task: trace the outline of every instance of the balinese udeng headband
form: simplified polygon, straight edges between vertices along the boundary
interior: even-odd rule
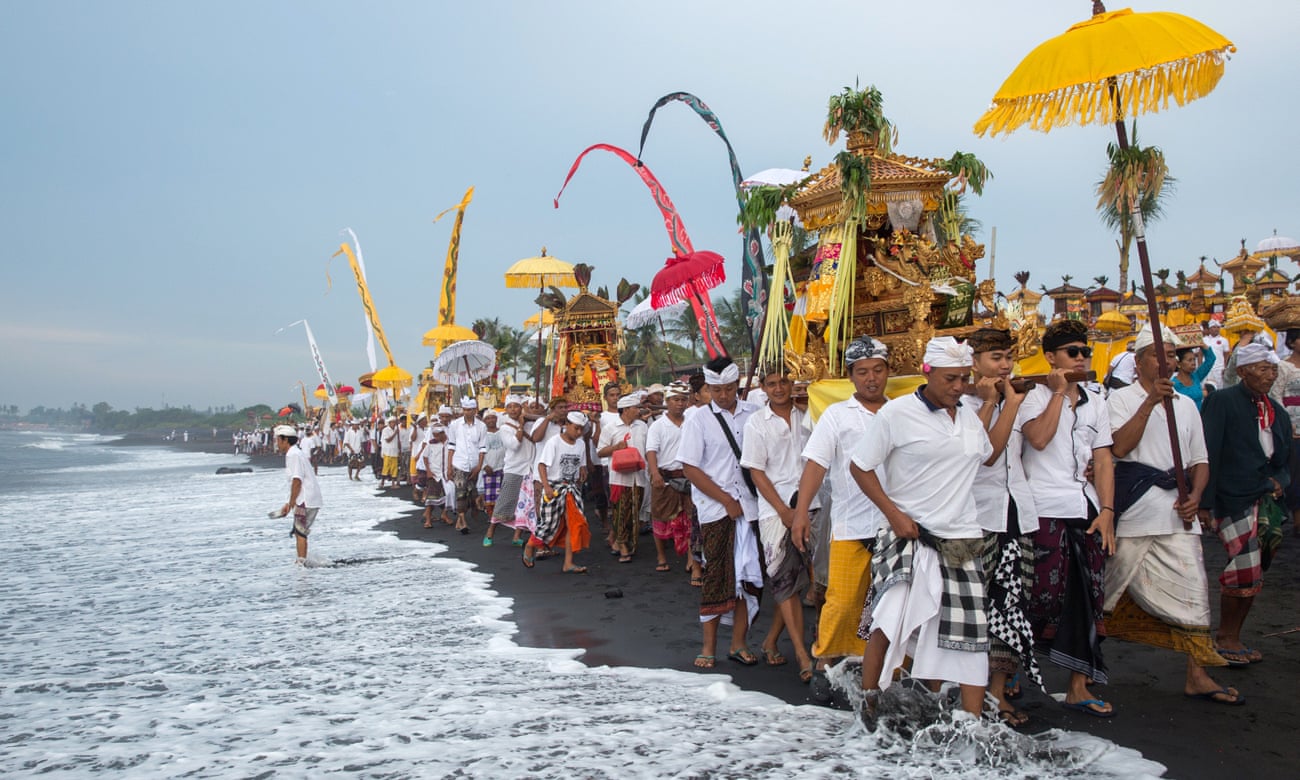
[[[585,426],[588,421],[586,415],[581,412],[575,411],[567,413],[566,419],[568,423],[574,424],[580,426]]]
[[[511,394],[506,396],[504,403],[505,405],[516,404],[523,405],[525,402],[525,397],[517,394]]]
[[[438,410],[438,415],[442,415],[445,414],[450,415],[454,414],[453,410],[450,406],[446,405],[441,405]]]
[[[1154,345],[1154,336],[1150,323],[1145,323],[1134,340],[1134,352],[1139,352]],[[1182,345],[1176,334],[1167,327],[1162,326],[1161,331],[1162,341],[1168,345],[1173,345],[1176,349]]]
[[[477,409],[478,405],[475,399],[468,397],[463,397],[460,401],[460,407],[463,409]]]
[[[953,337],[946,336],[933,338],[927,343],[923,359],[926,370],[936,368],[969,367],[973,362],[973,350],[968,345],[960,343]]]
[[[641,405],[642,397],[640,393],[632,393],[620,397],[617,403],[617,410],[621,410]]]
[[[1082,321],[1067,319],[1062,319],[1052,323],[1046,328],[1042,340],[1042,347],[1045,352],[1053,352],[1068,344],[1087,341],[1087,327]]]
[[[1010,331],[992,328],[980,328],[970,335],[965,342],[971,347],[974,353],[978,354],[998,350],[1004,351],[1012,349],[1013,343]]]
[[[689,397],[690,393],[690,388],[687,384],[679,382],[673,382],[665,388],[665,398],[670,398],[680,396],[684,396]]]
[[[278,437],[282,436],[287,437],[292,437],[297,438],[298,434],[297,430],[291,426],[287,425],[279,425],[274,428],[273,433]]]
[[[707,368],[703,369],[705,383],[709,385],[726,385],[734,382],[738,382],[740,377],[738,366],[734,363],[730,363],[721,372],[715,372]]]
[[[856,361],[875,358],[888,361],[888,348],[884,343],[867,336],[862,336],[848,344],[844,353],[844,360],[846,367],[852,366]]]
[[[1280,362],[1275,352],[1265,345],[1252,342],[1235,350],[1234,354],[1239,368],[1249,365],[1263,362],[1276,365]]]

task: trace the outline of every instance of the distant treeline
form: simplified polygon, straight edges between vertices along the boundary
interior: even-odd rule
[[[133,411],[115,410],[106,402],[100,402],[89,408],[82,404],[74,404],[68,409],[37,406],[22,414],[17,405],[0,405],[0,422],[33,424],[67,428],[77,428],[95,432],[143,431],[173,429],[248,428],[255,419],[258,424],[270,423],[265,414],[274,417],[277,411],[263,403],[237,410],[232,406],[197,410],[188,406],[159,409],[137,408]]]

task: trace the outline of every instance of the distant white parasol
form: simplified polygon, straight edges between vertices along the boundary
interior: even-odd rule
[[[783,187],[803,181],[813,174],[808,171],[783,168],[770,168],[758,172],[745,179],[741,184],[742,189],[748,189],[761,186],[778,186]],[[792,220],[798,226],[802,227],[802,223],[798,218],[795,210],[788,206],[781,206],[776,213],[776,219],[781,220]]]
[[[658,320],[663,317],[673,318],[679,316],[687,307],[688,303],[684,300],[659,309],[651,308],[651,297],[647,296],[644,300],[637,304],[627,316],[624,322],[624,326],[629,329],[636,329],[654,324]]]
[[[1273,235],[1260,241],[1254,254],[1255,258],[1266,258],[1276,256],[1285,256],[1300,261],[1300,243],[1291,238],[1278,235],[1275,229]]]

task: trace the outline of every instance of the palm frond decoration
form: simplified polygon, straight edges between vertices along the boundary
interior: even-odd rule
[[[870,160],[849,151],[841,151],[835,158],[841,177],[841,191],[846,218],[855,217],[860,221],[865,219],[867,212],[867,197],[870,190]]]
[[[829,98],[827,114],[823,135],[827,142],[833,144],[841,133],[848,134],[860,132],[875,143],[878,149],[885,153],[890,152],[893,129],[892,125],[883,113],[883,98],[879,89],[873,85],[863,89],[858,89],[856,79],[854,87],[845,86],[841,92]]]
[[[1131,128],[1132,145],[1122,151],[1117,144],[1109,144],[1107,151],[1109,164],[1103,179],[1096,184],[1097,206],[1105,226],[1120,233],[1118,243],[1121,289],[1126,286],[1130,252],[1134,236],[1133,208],[1137,208],[1145,225],[1163,216],[1162,197],[1175,190],[1176,179],[1170,175],[1162,151],[1156,147],[1143,147],[1138,143],[1136,121]]]

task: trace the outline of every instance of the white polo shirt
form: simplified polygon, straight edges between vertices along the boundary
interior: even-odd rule
[[[647,444],[648,426],[638,418],[629,425],[617,418],[611,425],[602,420],[600,436],[596,449],[599,450],[623,440],[627,435],[629,445],[638,451],[644,461]],[[608,484],[628,487],[635,486],[648,487],[648,477],[644,468],[635,472],[625,473],[616,471],[610,468],[608,475]],[[609,461],[613,455],[602,460]]]
[[[682,425],[675,423],[665,414],[649,426],[647,436],[646,451],[655,453],[660,470],[674,471],[681,468],[681,463],[678,457]]]
[[[801,453],[809,437],[809,432],[805,424],[806,412],[792,406],[789,424],[766,404],[748,418],[742,449],[741,465],[747,468],[762,470],[774,486],[783,503],[788,506],[789,500],[798,488],[803,468]],[[760,493],[757,499],[759,518],[775,517],[778,513]],[[815,498],[812,508],[819,508],[820,504]]]
[[[1098,393],[1079,385],[1080,400],[1072,411],[1067,398],[1063,398],[1056,432],[1042,451],[1030,445],[1022,448],[1022,461],[1039,518],[1084,518],[1088,516],[1088,501],[1099,511],[1100,503],[1094,487],[1085,477],[1085,471],[1095,449],[1110,447],[1112,443],[1110,421],[1106,403]],[[1052,391],[1045,385],[1038,385],[1029,392],[1019,411],[1016,427],[1022,431],[1025,424],[1041,415],[1052,398]]]
[[[468,424],[462,416],[453,420],[447,429],[447,445],[452,454],[452,467],[458,470],[468,472],[478,465],[480,452],[486,454],[487,440],[487,427],[481,420],[477,419]]]
[[[324,504],[318,481],[312,467],[308,453],[304,451],[300,443],[290,447],[286,452],[285,459],[286,476],[291,486],[294,479],[300,480],[301,484],[297,500],[308,508],[319,508]]]
[[[895,399],[883,407],[853,452],[852,460],[860,469],[883,471],[888,482],[887,495],[901,510],[936,537],[953,539],[982,537],[972,488],[980,464],[992,454],[992,446],[981,421],[969,405],[959,404],[954,420],[946,409],[932,405],[919,388],[914,393]]]
[[[1014,424],[1006,445],[998,460],[989,466],[981,464],[973,486],[980,526],[986,531],[1000,533],[1006,532],[1009,503],[1012,499],[1016,502],[1019,530],[1023,534],[1036,529],[1038,516],[1022,462],[1023,434]],[[978,415],[983,406],[983,400],[977,396],[969,396],[962,401]],[[1002,404],[998,402],[991,418],[990,429],[1001,418]]]
[[[1190,529],[1185,529],[1182,520],[1174,509],[1178,490],[1166,490],[1153,486],[1115,521],[1116,536],[1133,537],[1181,533],[1200,534],[1200,524],[1192,521]],[[1166,413],[1163,402],[1153,410],[1137,446],[1119,461],[1136,462],[1162,470],[1172,469],[1174,465],[1170,446]],[[1186,467],[1209,462],[1200,415],[1194,401],[1178,393],[1174,394],[1174,410],[1182,459]],[[1133,418],[1148,393],[1139,383],[1111,392],[1107,404],[1112,433]]]
[[[380,434],[381,442],[381,455],[385,457],[398,457],[400,453],[400,445],[398,440],[400,437],[398,428],[385,425]]]
[[[802,451],[803,459],[816,463],[826,469],[831,491],[831,534],[834,541],[848,541],[874,538],[884,519],[878,507],[867,498],[850,475],[849,464],[853,451],[875,419],[876,413],[869,410],[854,398],[850,398],[827,407],[818,420]],[[888,491],[887,477],[878,473],[883,487]]]
[[[723,421],[730,429],[738,447],[743,448],[744,425],[755,411],[754,405],[738,398],[733,412],[725,412],[713,401],[692,415],[683,423],[678,458],[683,464],[697,467],[725,492],[740,502],[746,520],[758,519],[757,503],[744,482],[739,462],[723,431],[715,414],[721,414]],[[700,524],[708,524],[726,518],[726,508],[697,488],[692,493]]]

